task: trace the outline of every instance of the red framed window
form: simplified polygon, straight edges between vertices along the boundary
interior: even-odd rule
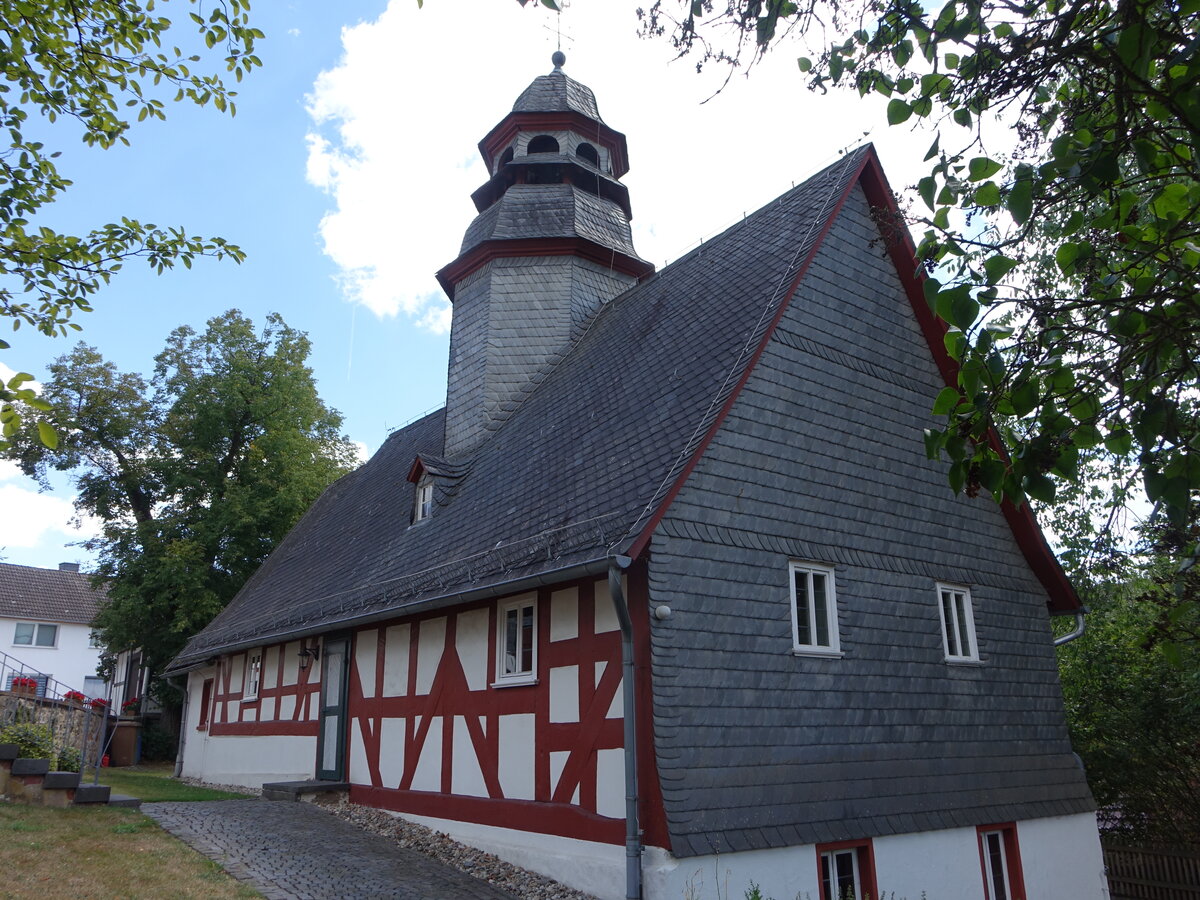
[[[870,840],[860,840],[821,844],[816,846],[819,884],[819,897],[823,900],[864,900],[878,897],[872,844]]]
[[[977,833],[986,900],[1026,900],[1017,834],[1015,822],[999,824],[978,826]]]
[[[210,713],[214,683],[214,679],[209,679],[203,680],[200,703],[199,718],[197,726],[197,730],[207,730],[209,723]]]

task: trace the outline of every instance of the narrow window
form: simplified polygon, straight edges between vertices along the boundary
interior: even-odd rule
[[[981,826],[977,829],[986,900],[1021,900],[1025,894],[1015,824]]]
[[[426,520],[432,516],[433,507],[434,484],[431,477],[425,475],[417,484],[414,506],[413,519],[414,523]]]
[[[555,138],[549,135],[539,135],[531,139],[527,148],[527,154],[537,154],[541,153],[556,154],[559,152],[559,143]]]
[[[977,661],[979,657],[974,628],[972,604],[968,588],[937,584],[939,612],[942,628],[945,657],[946,661]]]
[[[834,570],[829,567],[805,563],[790,563],[794,652],[801,653],[835,654],[840,652],[834,579]]]
[[[498,173],[507,164],[512,161],[514,154],[514,149],[510,146],[504,151],[499,160],[496,169]]]
[[[536,670],[536,602],[534,596],[528,596],[501,606],[498,619],[497,683],[528,683],[534,679]]]
[[[820,882],[820,897],[824,900],[865,900],[876,897],[873,851],[870,841],[852,841],[817,846]]]
[[[201,695],[197,730],[207,730],[209,724],[210,710],[214,683],[214,679],[210,678],[203,681]]]
[[[576,155],[580,158],[586,160],[598,169],[600,164],[598,153],[594,146],[588,143],[580,143],[576,148]]]
[[[261,670],[261,650],[254,650],[247,655],[246,667],[244,675],[243,692],[242,698],[243,702],[257,699],[259,694]]]

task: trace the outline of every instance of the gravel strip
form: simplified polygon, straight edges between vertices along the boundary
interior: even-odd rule
[[[337,802],[317,802],[326,810],[370,833],[395,840],[398,846],[410,849],[487,882],[524,900],[597,900],[593,896],[570,888],[548,878],[510,864],[493,855],[457,842],[445,834],[395,816],[383,810],[350,803],[343,798]],[[261,787],[216,784],[185,776],[181,781],[196,786],[258,796],[262,793]]]
[[[457,842],[445,834],[395,816],[384,810],[343,802],[325,805],[329,811],[369,832],[395,840],[399,846],[414,850],[511,893],[522,900],[596,900],[593,896],[570,888],[548,878],[510,864],[493,855]]]

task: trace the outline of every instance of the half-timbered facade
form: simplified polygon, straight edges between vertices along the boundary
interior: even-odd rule
[[[454,304],[447,406],[392,434],[370,461],[329,488],[224,612],[190,642],[171,669],[189,674],[183,771],[216,781],[255,783],[309,778],[345,784],[351,800],[391,810],[608,899],[740,896],[752,880],[774,897],[896,896],[990,900],[1035,896],[1104,897],[1104,875],[1090,794],[1068,743],[1049,617],[1083,613],[1028,510],[953,495],[922,447],[933,397],[955,375],[905,235],[886,225],[896,208],[872,148],[855,151],[657,274],[636,254],[630,238],[626,140],[601,120],[591,91],[564,75],[559,58],[479,145],[490,172],[458,257],[438,273]]]

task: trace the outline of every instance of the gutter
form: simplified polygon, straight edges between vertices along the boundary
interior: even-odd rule
[[[1086,627],[1084,615],[1089,611],[1085,608],[1081,608],[1074,613],[1076,624],[1074,629],[1069,633],[1057,638],[1053,642],[1053,646],[1057,648],[1062,646],[1080,637],[1084,634]]]
[[[632,559],[624,556],[610,557],[608,568],[608,585],[621,629],[624,746],[626,845],[626,900],[642,900],[641,835],[638,819],[638,782],[636,728],[636,695],[634,679],[634,653],[632,621],[621,583],[621,572],[631,565]]]
[[[202,666],[209,657],[231,653],[241,650],[323,634],[334,629],[353,628],[416,613],[523,591],[533,588],[555,584],[564,580],[573,580],[604,574],[609,564],[609,559],[602,557],[596,559],[524,577],[434,597],[404,606],[389,608],[307,627],[303,626],[274,633],[258,634],[252,638],[213,646],[195,652],[196,659],[178,666],[169,666],[163,677],[175,677]]]

